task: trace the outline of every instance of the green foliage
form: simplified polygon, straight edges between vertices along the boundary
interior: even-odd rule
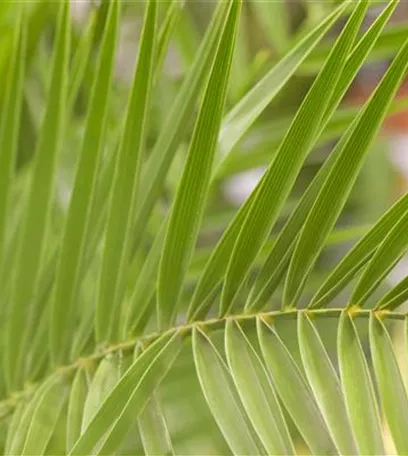
[[[0,90],[0,363],[0,440],[4,454],[126,455],[131,454],[379,454],[408,452],[408,416],[407,375],[398,357],[401,350],[406,358],[407,344],[393,344],[394,327],[408,332],[408,318],[403,306],[408,298],[408,277],[386,291],[385,278],[407,251],[408,195],[403,195],[372,226],[360,225],[350,209],[358,198],[359,177],[386,115],[406,109],[407,99],[393,100],[408,70],[408,37],[406,25],[393,26],[389,20],[400,2],[389,0],[368,29],[361,29],[374,3],[366,0],[321,6],[305,1],[303,24],[292,34],[286,2],[259,3],[225,0],[210,8],[175,0],[134,3],[112,0],[93,7],[84,25],[73,24],[69,1],[43,2],[34,7],[21,3],[0,8],[0,74],[5,75],[5,88]],[[347,107],[341,104],[361,67],[389,55],[391,63],[364,106]],[[263,165],[267,168],[253,191],[238,209],[224,198],[224,186],[233,175]],[[133,76],[128,83],[117,71],[123,25],[131,18],[139,18],[137,45],[132,45]],[[242,34],[257,38],[270,51],[253,56]],[[33,150],[28,156],[21,145],[28,125],[34,128]],[[167,67],[174,47],[181,57],[175,77]],[[343,21],[339,36],[326,38],[338,20]],[[326,254],[329,248],[336,251],[335,263]],[[294,80],[305,85],[302,96]],[[344,214],[354,223],[344,225]]]

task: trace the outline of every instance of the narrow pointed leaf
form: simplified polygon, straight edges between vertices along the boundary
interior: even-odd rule
[[[298,318],[298,332],[300,352],[306,375],[320,409],[327,424],[329,431],[340,454],[356,454],[356,449],[344,401],[343,393],[341,387],[338,377],[316,329],[308,316],[303,313],[299,313]]]
[[[193,329],[193,340],[192,338],[194,360],[198,378],[204,395],[215,420],[223,435],[234,454],[259,454],[260,452],[251,434],[239,403],[230,374],[220,356],[211,342],[199,329]]]
[[[84,406],[88,393],[88,383],[87,374],[84,369],[80,368],[75,375],[70,394],[68,406],[67,419],[66,444],[66,453],[68,454],[81,434]]]
[[[393,311],[397,309],[397,308],[408,300],[408,276],[403,279],[384,296],[377,305],[376,308],[383,310]]]
[[[256,196],[246,217],[235,244],[228,266],[221,299],[220,315],[227,313],[250,268],[272,227],[295,181],[305,159],[312,147],[335,87],[340,77],[357,32],[365,14],[368,4],[363,0],[358,3],[354,12],[336,43],[326,63],[303,102],[294,119],[277,153],[256,190]],[[320,96],[325,92],[325,97]]]
[[[66,402],[68,397],[68,386],[65,379],[61,378],[55,377],[53,382],[49,382],[47,389],[45,390],[34,411],[23,449],[22,454],[26,456],[37,455],[43,454],[52,435],[62,409]]]
[[[66,101],[69,47],[70,35],[69,2],[61,2],[59,8],[59,14],[55,47],[54,52],[48,101],[36,149],[28,199],[24,216],[22,222],[19,244],[16,254],[16,268],[13,285],[9,318],[7,319],[6,350],[5,368],[8,381],[13,386],[21,385],[22,379],[21,374],[25,346],[29,343],[30,335],[28,330],[32,308],[32,297],[35,292],[44,248],[47,238],[47,232],[55,178],[55,171],[56,161],[60,151],[65,119],[65,109]]]
[[[406,431],[408,424],[408,400],[407,395],[399,367],[393,349],[392,342],[383,322],[371,314],[370,319],[370,344],[375,374],[382,405],[395,446],[399,454],[408,454],[408,436]]]
[[[383,279],[401,257],[407,249],[408,245],[408,212],[406,212],[396,224],[384,239],[382,243],[374,254],[359,280],[354,290],[350,299],[352,304],[363,305],[368,298],[376,289],[380,284]]]
[[[304,285],[307,273],[310,271],[323,247],[325,239],[333,227],[344,206],[356,180],[365,158],[391,102],[405,74],[408,64],[408,40],[397,56],[373,95],[358,118],[346,133],[348,139],[337,147],[342,147],[342,152],[321,188],[319,194],[302,230],[294,251],[285,286],[284,301],[285,306],[295,305]]]
[[[316,403],[310,388],[289,352],[275,331],[262,321],[258,319],[258,335],[264,359],[269,370],[275,387],[283,403],[310,449],[313,454],[337,454],[336,449],[329,434],[319,409]]]
[[[224,118],[221,127],[219,139],[219,147],[221,156],[226,157],[254,122],[282,89],[286,83],[316,46],[334,23],[344,11],[346,5],[343,4],[338,7],[289,52],[245,95]]]
[[[218,4],[195,58],[184,80],[177,97],[162,128],[158,139],[142,171],[140,186],[143,190],[144,196],[136,215],[135,226],[135,236],[140,236],[143,232],[157,199],[161,193],[167,174],[176,152],[190,122],[192,115],[195,111],[197,100],[202,89],[206,82],[215,59],[216,51],[222,36],[222,32],[230,10],[231,2],[227,1]]]
[[[99,291],[96,308],[95,321],[96,338],[100,342],[108,342],[118,340],[119,324],[121,320],[121,303],[124,293],[126,270],[128,266],[132,241],[132,224],[138,191],[140,163],[144,152],[146,137],[146,131],[152,81],[156,42],[157,4],[156,0],[150,0],[147,4],[143,28],[141,33],[140,44],[132,90],[129,101],[124,131],[119,148],[112,191],[110,197],[107,225],[99,284]]]
[[[372,382],[367,364],[360,340],[353,321],[347,312],[343,312],[340,318],[338,333],[338,352],[339,366],[346,405],[359,454],[384,454],[384,450],[381,436],[382,432],[379,417],[378,409]]]
[[[307,217],[322,186],[334,165],[341,151],[341,147],[337,147],[331,154],[320,169],[282,230],[256,280],[250,301],[247,304],[247,309],[258,310],[265,304],[275,290],[280,281],[287,266],[298,235]],[[361,39],[347,60],[343,73],[332,96],[319,131],[318,137],[324,132],[332,115],[345,94],[353,79],[350,75],[355,75],[360,68],[382,31],[389,18],[398,4],[397,0],[388,5]]]
[[[78,292],[78,284],[84,258],[84,248],[89,228],[89,215],[94,196],[98,166],[104,143],[103,142],[113,69],[119,18],[119,2],[115,0],[109,3],[109,10],[94,81],[82,145],[76,171],[76,175],[63,237],[57,272],[54,294],[51,311],[50,340],[51,352],[54,362],[60,362],[66,361],[68,356],[69,342],[73,329],[72,324]]]
[[[246,130],[253,123],[272,98],[268,98],[270,93],[274,93],[275,84],[283,86],[283,80],[287,81],[295,71],[302,58],[303,53],[307,54],[325,34],[328,28],[335,21],[342,10],[341,8],[331,15],[320,25],[314,30],[262,79],[225,118],[221,128],[219,140],[220,148],[223,154],[228,154],[231,148],[239,139],[243,133],[236,127],[240,126]],[[188,314],[188,320],[190,321],[207,312],[209,300],[205,300],[218,284],[224,274],[226,267],[225,258],[229,258],[239,231],[255,195],[253,193],[236,215],[233,223],[228,227],[206,265],[191,302]],[[287,65],[290,69],[286,73]],[[218,169],[223,168],[221,163]],[[265,105],[265,99],[269,101]]]
[[[241,4],[239,0],[233,0],[231,10],[222,37],[201,108],[198,117],[183,173],[175,198],[171,212],[159,270],[158,287],[159,319],[162,326],[168,325],[172,320],[173,316],[198,234],[208,191],[216,145],[226,94]]]
[[[170,437],[165,418],[157,397],[154,393],[146,405],[138,420],[139,428],[144,449],[146,455],[159,455],[168,456],[174,454]]]
[[[23,402],[20,402],[15,409],[10,423],[8,427],[6,441],[4,449],[4,454],[7,455],[14,454],[10,451],[12,451],[12,444],[16,434],[21,424],[22,420],[27,404]]]
[[[155,310],[153,307],[149,309],[148,307],[156,288],[156,280],[159,267],[160,257],[164,243],[167,226],[167,217],[156,234],[154,242],[147,256],[144,261],[140,271],[138,273],[137,279],[130,298],[126,329],[128,333],[138,333],[145,311],[151,313]]]
[[[104,443],[98,452],[99,455],[113,454],[117,449],[119,445],[125,438],[129,431],[135,426],[137,418],[145,409],[146,405],[153,396],[154,391],[157,389],[178,356],[182,346],[180,336],[176,334],[171,340],[152,361],[143,373],[138,384],[131,394],[127,403],[121,412],[118,418],[111,428]]]
[[[89,62],[95,30],[96,19],[96,15],[91,13],[87,24],[77,45],[72,61],[72,77],[69,83],[68,92],[68,112],[70,115],[73,111],[84,77],[87,65]]]
[[[385,213],[365,236],[349,251],[326,279],[312,299],[310,307],[315,308],[324,306],[327,303],[335,296],[352,280],[355,275],[370,259],[385,237],[398,221],[408,210],[408,194],[402,197]]]
[[[14,173],[17,149],[17,143],[23,91],[23,84],[25,69],[26,35],[26,17],[22,17],[22,7],[18,6],[18,11],[19,17],[16,22],[12,43],[12,47],[10,68],[6,84],[5,98],[0,129],[0,260],[3,256],[3,252],[5,245],[5,231],[8,203],[12,180]]]
[[[160,27],[157,46],[157,50],[155,62],[154,79],[158,78],[162,68],[163,62],[166,56],[168,49],[171,36],[177,24],[181,12],[184,5],[184,0],[172,0],[170,5],[163,20],[163,22]]]
[[[245,335],[239,324],[228,320],[225,335],[225,341],[228,364],[234,381],[246,411],[254,427],[268,454],[295,454],[292,441],[273,387],[266,371],[259,357]]]
[[[48,386],[46,381],[39,390],[35,394],[26,406],[24,410],[20,421],[14,433],[13,439],[10,445],[9,455],[20,455],[22,452],[26,438],[28,430],[32,420],[33,415],[37,405],[40,400],[45,388]]]
[[[188,321],[194,320],[207,313],[212,301],[210,298],[216,292],[227,266],[227,262],[230,256],[234,246],[236,238],[256,196],[256,191],[254,191],[240,208],[233,220],[228,226],[213,252],[205,267],[201,277],[198,283],[191,301],[188,312]]]
[[[97,444],[106,439],[106,434],[122,415],[123,412],[129,417],[127,406],[132,403],[133,393],[137,394],[140,401],[140,390],[137,385],[144,385],[143,379],[146,378],[146,374],[153,368],[157,368],[157,362],[160,365],[161,356],[165,355],[180,343],[178,333],[172,334],[167,333],[146,349],[129,368],[105,400],[71,451],[70,455],[78,455],[91,454],[92,450]],[[133,418],[137,418],[137,413],[140,413],[143,404],[139,403],[140,411],[133,409],[136,414]]]
[[[120,362],[119,355],[114,354],[104,358],[99,365],[93,377],[84,405],[82,422],[81,427],[81,434],[85,431],[92,420],[106,399],[118,382],[120,378]]]

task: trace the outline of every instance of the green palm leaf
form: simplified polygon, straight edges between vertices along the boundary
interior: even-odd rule
[[[405,94],[394,100],[408,67],[407,26],[389,20],[400,2],[391,0],[380,10],[370,1],[303,4],[304,21],[292,27],[281,19],[296,18],[296,2],[279,2],[271,7],[235,0],[206,3],[146,0],[143,5],[113,0],[93,5],[84,21],[74,20],[77,4],[65,1],[0,5],[0,72],[6,84],[0,90],[0,356],[0,452],[4,454],[84,455],[227,454],[405,454],[408,450],[405,429],[408,419],[406,355],[408,283],[405,270],[396,286],[385,278],[407,251],[408,194],[403,195],[376,221],[365,219],[364,209],[377,207],[378,185],[363,162],[385,116],[398,113],[401,121],[408,103]],[[392,57],[364,106],[350,106],[344,96],[364,77],[365,63]],[[226,197],[239,172],[268,167],[239,208]],[[391,177],[377,156],[386,141],[380,140],[369,163],[377,166],[382,190]],[[277,9],[283,17],[265,18],[261,15]],[[371,185],[369,203],[359,189]],[[345,287],[357,278],[351,292]]]

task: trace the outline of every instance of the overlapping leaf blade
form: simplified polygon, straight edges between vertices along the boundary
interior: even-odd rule
[[[211,302],[208,298],[219,284],[224,274],[227,267],[226,258],[230,258],[235,242],[237,236],[246,217],[250,207],[255,198],[255,192],[253,192],[238,212],[232,223],[228,227],[207,263],[190,304],[188,315],[188,321],[206,313]],[[258,91],[254,89],[244,98],[243,105],[239,105],[232,111],[236,113],[227,116],[233,125],[239,120],[244,123],[246,117],[255,120],[260,111],[255,102],[258,98]],[[273,69],[264,79],[269,78],[280,81],[280,67]],[[234,136],[224,125],[222,133],[226,138]],[[318,27],[320,31],[315,44],[325,35],[326,28],[321,29]],[[246,105],[250,107],[251,116],[243,109]],[[316,32],[312,31],[309,36],[305,38],[305,43]],[[232,144],[239,139],[240,135],[235,134],[235,139],[229,144]],[[265,89],[269,92],[274,89],[265,84]],[[335,19],[336,16],[332,18],[327,18],[329,22],[326,25],[332,24],[330,21]],[[299,50],[303,48],[296,48],[293,52],[295,56]],[[263,105],[264,96],[259,96],[260,101]],[[246,127],[249,128],[251,122],[247,122]],[[289,61],[292,54],[288,54],[287,58]],[[263,87],[264,82],[260,82],[260,87]],[[306,47],[303,51],[308,52]],[[222,169],[221,165],[218,169]]]
[[[239,0],[233,0],[230,12],[217,53],[217,54],[194,131],[186,162],[173,204],[168,224],[165,243],[159,269],[157,296],[159,307],[159,320],[161,325],[165,326],[171,323],[181,291],[185,274],[195,245],[209,187],[212,168],[216,145],[226,94],[241,4]]]
[[[224,160],[250,127],[281,90],[303,62],[313,50],[334,23],[344,11],[346,5],[343,4],[338,7],[278,62],[224,117],[220,131],[219,140],[219,151]]]
[[[357,6],[352,16],[345,27],[326,63],[303,102],[282,143],[277,154],[265,173],[264,177],[257,186],[255,199],[249,210],[235,244],[227,269],[221,300],[220,314],[224,315],[228,310],[258,252],[265,241],[294,183],[304,161],[315,141],[317,133],[322,121],[335,87],[340,77],[357,32],[365,14],[368,5],[366,1],[360,1]],[[321,93],[325,93],[325,98],[321,97]]]
[[[154,387],[156,382],[152,382],[147,374],[154,368],[166,367],[166,363],[160,364],[163,356],[165,360],[167,355],[170,351],[170,355],[180,344],[180,337],[178,333],[166,333],[147,349],[136,360],[129,368],[105,400],[71,451],[70,455],[78,455],[89,454],[97,444],[106,439],[106,433],[113,429],[112,426],[119,426],[119,430],[124,429],[120,427],[122,417],[129,418],[129,404],[132,405],[133,412],[141,412],[144,398],[138,385],[147,386],[143,380],[147,378],[150,382],[150,387]],[[109,444],[116,443],[110,440]],[[136,392],[136,396],[132,395]]]
[[[338,355],[339,365],[345,400],[351,425],[357,446],[360,454],[384,454],[384,449],[381,434],[381,428],[375,394],[367,364],[361,344],[355,325],[351,317],[345,310],[340,317],[338,333]]]
[[[322,185],[331,171],[341,151],[341,147],[337,147],[329,156],[304,194],[301,200],[281,231],[267,259],[258,276],[253,288],[251,298],[247,303],[247,309],[257,309],[261,308],[274,291],[283,276],[284,270],[288,263],[298,235],[302,228]],[[324,131],[333,113],[353,80],[351,76],[356,74],[375,43],[399,1],[395,1],[390,3],[360,40],[347,61],[342,75],[332,96],[317,137]]]
[[[111,454],[115,452],[128,433],[135,424],[137,418],[144,409],[149,400],[164,378],[178,356],[181,349],[181,337],[176,333],[168,344],[163,348],[146,368],[134,390],[130,395],[127,403],[119,415],[117,420],[111,427],[105,441],[98,452],[99,455]]]
[[[404,195],[385,213],[365,236],[348,252],[325,280],[311,300],[310,307],[315,308],[324,306],[328,302],[346,286],[352,279],[355,275],[370,259],[387,234],[404,214],[408,211],[408,195]]]
[[[12,445],[14,438],[22,420],[27,404],[23,402],[18,404],[13,413],[13,416],[8,427],[6,440],[4,450],[4,454],[12,454]]]
[[[340,454],[356,454],[356,450],[352,433],[345,406],[342,389],[338,378],[333,366],[316,329],[307,314],[300,313],[298,317],[298,330],[300,351],[307,378],[327,424],[335,444]]]
[[[28,429],[26,438],[22,452],[22,455],[27,456],[38,454],[43,454],[51,437],[63,407],[68,397],[68,386],[65,379],[55,376],[44,391],[40,400],[39,400],[33,413],[31,423]]]
[[[132,89],[127,110],[126,123],[116,159],[116,166],[114,180],[110,198],[107,224],[99,285],[99,291],[96,308],[95,321],[96,338],[100,343],[119,339],[121,316],[122,300],[124,293],[126,275],[132,244],[132,225],[136,201],[139,197],[138,193],[140,164],[142,160],[145,147],[148,114],[153,75],[153,67],[156,49],[157,1],[151,0],[147,5]]]
[[[14,170],[16,157],[18,132],[19,127],[23,90],[23,84],[25,68],[26,36],[26,18],[22,17],[22,8],[18,8],[19,19],[15,27],[12,46],[10,69],[6,84],[7,86],[0,129],[0,259],[2,259],[5,243],[5,233],[8,202]]]
[[[83,408],[83,413],[81,425],[81,433],[84,432],[100,408],[107,397],[120,379],[120,355],[115,354],[107,356],[101,361],[92,379],[86,399]]]
[[[25,348],[31,336],[30,316],[33,312],[32,297],[35,293],[49,222],[50,210],[53,193],[56,161],[60,150],[64,127],[67,84],[70,31],[68,2],[61,2],[59,9],[59,16],[56,41],[53,58],[53,63],[48,101],[35,154],[34,168],[31,177],[30,190],[20,233],[12,295],[11,300],[10,312],[7,322],[5,372],[9,386],[21,386],[22,378],[22,367]]]
[[[143,411],[139,417],[138,422],[139,428],[144,449],[147,455],[154,455],[158,454],[166,456],[174,454],[170,437],[165,418],[157,396],[153,394],[151,398],[148,401]]]
[[[111,85],[119,17],[119,3],[115,0],[109,3],[109,10],[96,72],[80,154],[66,223],[59,258],[55,288],[51,311],[50,338],[50,344],[52,357],[55,362],[62,362],[67,360],[69,339],[72,334],[72,320],[75,313],[75,304],[77,300],[80,276],[84,259],[84,248],[89,232],[89,214],[93,203],[97,174],[99,168],[105,130]]]
[[[194,359],[198,378],[209,407],[217,424],[234,454],[260,454],[260,450],[253,438],[252,434],[236,393],[234,387],[230,374],[224,362],[210,340],[198,329],[194,329],[192,338]]]
[[[387,310],[392,311],[396,309],[406,301],[408,300],[408,276],[405,277],[394,287],[380,300],[376,307],[377,308],[383,310]]]
[[[207,79],[215,58],[216,52],[230,8],[230,2],[220,2],[207,29],[201,45],[185,79],[177,97],[162,128],[161,133],[142,172],[141,179],[141,186],[144,190],[144,197],[136,214],[135,227],[135,236],[141,237],[155,203],[161,192],[168,171],[187,127],[200,92]]]
[[[268,375],[257,354],[245,335],[239,323],[228,321],[225,332],[225,342],[228,364],[234,381],[246,411],[268,454],[295,454],[293,444],[284,419],[279,403]]]
[[[368,298],[375,290],[379,285],[383,279],[401,257],[408,247],[408,211],[400,219],[388,234],[374,254],[372,258],[364,271],[355,288],[350,299],[352,304],[359,305],[363,305]]]
[[[160,27],[157,46],[157,50],[155,63],[154,78],[157,79],[160,73],[169,45],[171,36],[176,26],[181,12],[184,5],[184,0],[172,0]]]
[[[313,454],[337,454],[336,449],[329,434],[319,409],[316,403],[310,388],[289,352],[275,331],[271,328],[263,321],[259,319],[257,320],[258,330],[258,335],[263,355],[277,391],[282,401]]]
[[[67,419],[66,442],[66,453],[68,454],[79,437],[81,433],[83,416],[84,406],[88,393],[88,375],[85,369],[80,368],[75,375],[70,394],[68,406]]]
[[[284,305],[289,306],[295,305],[309,272],[323,247],[325,239],[335,223],[342,210],[361,168],[370,146],[378,130],[390,104],[405,74],[408,64],[408,40],[393,62],[380,84],[362,112],[346,133],[347,139],[336,147],[341,147],[342,151],[333,168],[328,175],[309,214],[296,245],[289,269],[285,286]]]
[[[392,342],[383,322],[375,316],[371,314],[370,321],[370,344],[373,364],[382,405],[394,443],[399,454],[408,454],[408,437],[406,431],[408,423],[408,401],[407,394],[394,352]]]

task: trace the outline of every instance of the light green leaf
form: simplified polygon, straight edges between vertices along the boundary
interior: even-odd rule
[[[66,379],[56,376],[51,378],[51,381],[47,382],[47,387],[44,391],[34,410],[30,426],[29,426],[22,454],[26,456],[37,455],[43,454],[52,435],[60,414],[65,404],[68,397],[68,387]]]
[[[250,428],[240,404],[228,369],[210,340],[200,330],[195,328],[193,332],[192,340],[194,360],[198,378],[204,395],[215,420],[223,435],[234,454],[260,454],[260,450],[257,446],[251,434]]]
[[[135,223],[135,238],[140,237],[143,233],[152,210],[162,190],[168,171],[196,107],[197,100],[202,89],[205,85],[214,61],[216,53],[231,6],[230,1],[220,2],[217,7],[193,62],[185,78],[174,103],[163,126],[153,149],[142,171],[140,188],[143,189],[144,196],[137,211]]]
[[[131,418],[136,419],[138,414],[142,411],[145,399],[144,394],[156,385],[158,379],[152,375],[166,368],[166,363],[180,344],[180,337],[178,333],[166,333],[143,352],[126,372],[104,402],[75,445],[70,454],[78,456],[91,453],[95,446],[106,439],[106,444],[110,446],[118,443],[114,432],[121,434],[132,424]],[[106,434],[109,430],[113,430],[107,437]]]
[[[227,321],[225,335],[225,349],[231,374],[246,411],[259,437],[269,454],[295,454],[292,441],[273,387],[266,371],[258,355],[248,340],[239,323],[232,321]]]
[[[370,146],[385,116],[392,99],[396,93],[408,66],[408,40],[393,62],[380,84],[360,115],[345,134],[348,138],[338,145],[342,150],[333,168],[327,177],[309,214],[296,245],[289,269],[284,291],[284,306],[290,306],[295,305],[305,283],[307,275],[313,266],[324,245],[325,238],[333,227],[344,206],[356,180]]]
[[[344,257],[322,284],[317,292],[313,297],[310,304],[310,308],[316,308],[324,306],[346,286],[360,269],[367,263],[384,238],[395,225],[398,221],[408,210],[408,194],[400,198],[378,221],[372,228]]]
[[[171,0],[170,6],[168,8],[166,14],[160,27],[157,46],[157,51],[155,61],[154,78],[156,81],[161,72],[162,66],[167,53],[171,36],[177,24],[181,12],[184,5],[184,0]]]
[[[356,450],[352,433],[345,406],[343,394],[338,377],[317,331],[307,314],[301,312],[298,316],[298,332],[300,352],[306,375],[320,409],[327,424],[329,431],[340,454],[356,454]]]
[[[227,89],[229,75],[241,5],[240,0],[232,0],[231,10],[226,24],[208,84],[195,127],[184,169],[171,211],[159,271],[157,294],[159,315],[159,324],[163,327],[171,323],[181,293],[183,282],[191,257],[198,234],[209,187],[213,161]]]
[[[337,160],[343,148],[337,146],[324,163],[311,183],[297,206],[281,231],[270,253],[255,282],[251,297],[246,306],[247,309],[258,310],[265,304],[275,290],[283,275],[288,263],[298,235],[302,228],[307,217],[322,186]],[[319,131],[318,138],[324,131],[336,108],[344,96],[355,75],[367,57],[399,1],[393,1],[388,5],[361,39],[347,60],[343,73],[332,96]],[[345,141],[347,137],[341,139]]]
[[[89,424],[97,413],[106,399],[120,379],[120,355],[113,354],[105,357],[99,365],[95,373],[91,382],[84,406],[81,428],[81,435],[86,430]]]
[[[119,2],[115,0],[109,3],[109,11],[97,66],[81,149],[77,167],[75,181],[64,231],[58,265],[54,294],[51,311],[50,338],[51,355],[54,361],[60,363],[67,360],[68,356],[69,342],[73,329],[73,317],[76,313],[76,304],[84,257],[84,248],[90,228],[89,223],[89,213],[93,202],[98,168],[103,147],[113,68],[119,22]]]
[[[79,41],[76,46],[76,50],[72,59],[72,77],[69,83],[68,92],[68,113],[70,114],[73,112],[80,88],[83,81],[87,66],[89,63],[94,38],[96,19],[96,15],[92,10],[88,21]]]
[[[408,247],[408,212],[406,212],[395,225],[384,239],[368,264],[357,284],[350,299],[351,303],[360,306],[364,304],[369,297],[377,288],[383,279],[402,256]]]
[[[249,210],[236,241],[229,261],[220,303],[220,315],[225,315],[228,311],[234,298],[241,286],[256,256],[266,239],[295,181],[305,159],[314,143],[330,99],[339,80],[347,58],[360,25],[364,17],[368,4],[364,0],[359,2],[354,12],[336,43],[329,58],[304,100],[282,143],[276,156],[265,173],[264,177],[255,190],[256,196]]]
[[[406,431],[408,424],[408,400],[405,388],[394,352],[391,339],[382,321],[372,314],[370,317],[370,344],[373,363],[383,410],[396,448],[399,454],[408,454],[408,436]]]
[[[126,329],[129,334],[138,333],[145,311],[151,313],[155,310],[153,306],[148,308],[151,299],[155,292],[156,285],[156,281],[160,258],[165,238],[167,226],[167,218],[166,218],[156,235],[152,246],[139,271],[133,290],[132,294],[129,300],[129,306]]]
[[[33,416],[37,406],[40,402],[43,396],[44,392],[48,389],[49,385],[55,381],[55,377],[50,377],[37,389],[24,409],[20,422],[15,431],[14,436],[12,442],[10,446],[10,455],[21,455],[26,439],[29,428],[32,421]]]
[[[169,433],[164,415],[156,394],[153,394],[147,403],[143,411],[140,415],[138,420],[139,428],[144,449],[146,455],[173,455],[174,453]]]
[[[20,123],[22,97],[23,95],[23,85],[25,72],[26,34],[26,18],[22,16],[22,7],[18,6],[18,18],[15,25],[12,42],[12,47],[10,67],[6,84],[5,99],[3,103],[2,121],[0,127],[0,259],[2,259],[5,242],[5,235],[6,221],[12,180],[14,173],[17,149],[18,132]]]
[[[130,250],[133,236],[132,224],[136,202],[140,197],[138,189],[140,164],[145,151],[146,131],[150,101],[156,43],[157,4],[156,0],[150,0],[147,4],[134,77],[132,89],[127,110],[125,127],[116,159],[115,175],[110,196],[106,233],[104,241],[104,247],[95,316],[95,331],[98,342],[109,342],[119,340],[119,325],[121,321],[121,311],[126,282],[126,272],[129,262]]]
[[[28,430],[32,420],[33,415],[37,405],[41,398],[44,391],[47,387],[47,382],[44,382],[42,386],[37,390],[32,398],[29,402],[24,409],[22,416],[20,421],[16,427],[10,447],[9,454],[14,455],[20,455],[22,452],[26,438]]]
[[[47,105],[36,149],[28,199],[25,212],[23,217],[18,248],[11,301],[10,313],[6,323],[6,341],[5,374],[9,385],[15,387],[22,386],[22,368],[25,349],[29,343],[31,335],[30,318],[32,311],[32,298],[36,289],[40,266],[46,242],[55,176],[55,166],[60,149],[64,130],[66,97],[70,33],[69,10],[69,2],[61,2],[59,8],[59,14],[55,47],[53,57],[50,86]]]
[[[12,419],[8,427],[6,441],[4,449],[4,454],[7,455],[14,454],[10,451],[12,451],[12,444],[16,434],[18,430],[21,425],[24,414],[27,407],[27,404],[21,401],[16,407],[13,413]]]
[[[79,368],[75,375],[70,394],[68,406],[67,419],[66,442],[66,453],[68,454],[81,434],[84,406],[85,405],[88,393],[88,375],[84,368]]]
[[[375,308],[378,309],[392,311],[396,309],[401,305],[408,300],[408,276],[406,276],[381,299]]]
[[[132,392],[126,405],[120,413],[118,418],[111,428],[102,446],[98,452],[99,455],[113,454],[129,432],[136,423],[136,419],[144,410],[146,405],[156,389],[163,380],[178,356],[181,349],[181,339],[177,333],[164,348],[163,348],[146,368],[133,392]]]
[[[358,334],[351,316],[347,312],[343,312],[340,318],[338,333],[338,352],[339,366],[346,405],[350,421],[358,449],[360,454],[385,454],[381,437],[382,433],[374,390],[367,364]]]
[[[255,86],[232,110],[225,118],[221,128],[219,140],[222,153],[227,154],[225,160],[218,166],[213,178],[216,182],[219,174],[227,160],[229,151],[243,135],[241,129],[247,130],[273,98],[268,98],[270,93],[277,94],[274,90],[276,84],[281,88],[294,73],[302,59],[303,54],[307,54],[318,42],[322,38],[329,27],[344,9],[340,8],[322,23],[322,28],[318,26]],[[227,265],[225,259],[230,257],[237,235],[255,197],[253,192],[238,212],[233,222],[228,227],[207,263],[190,304],[188,315],[188,321],[198,318],[207,312],[211,300],[207,298],[218,285],[225,272]]]
[[[218,145],[220,153],[224,160],[250,127],[281,90],[318,43],[343,12],[346,5],[343,4],[338,7],[313,30],[299,43],[282,58],[227,114],[224,118],[221,126]],[[222,167],[222,163],[218,166]]]
[[[275,387],[283,403],[310,449],[313,454],[337,454],[336,450],[310,388],[289,352],[275,331],[262,320],[257,319],[258,335],[263,355],[272,378]]]

